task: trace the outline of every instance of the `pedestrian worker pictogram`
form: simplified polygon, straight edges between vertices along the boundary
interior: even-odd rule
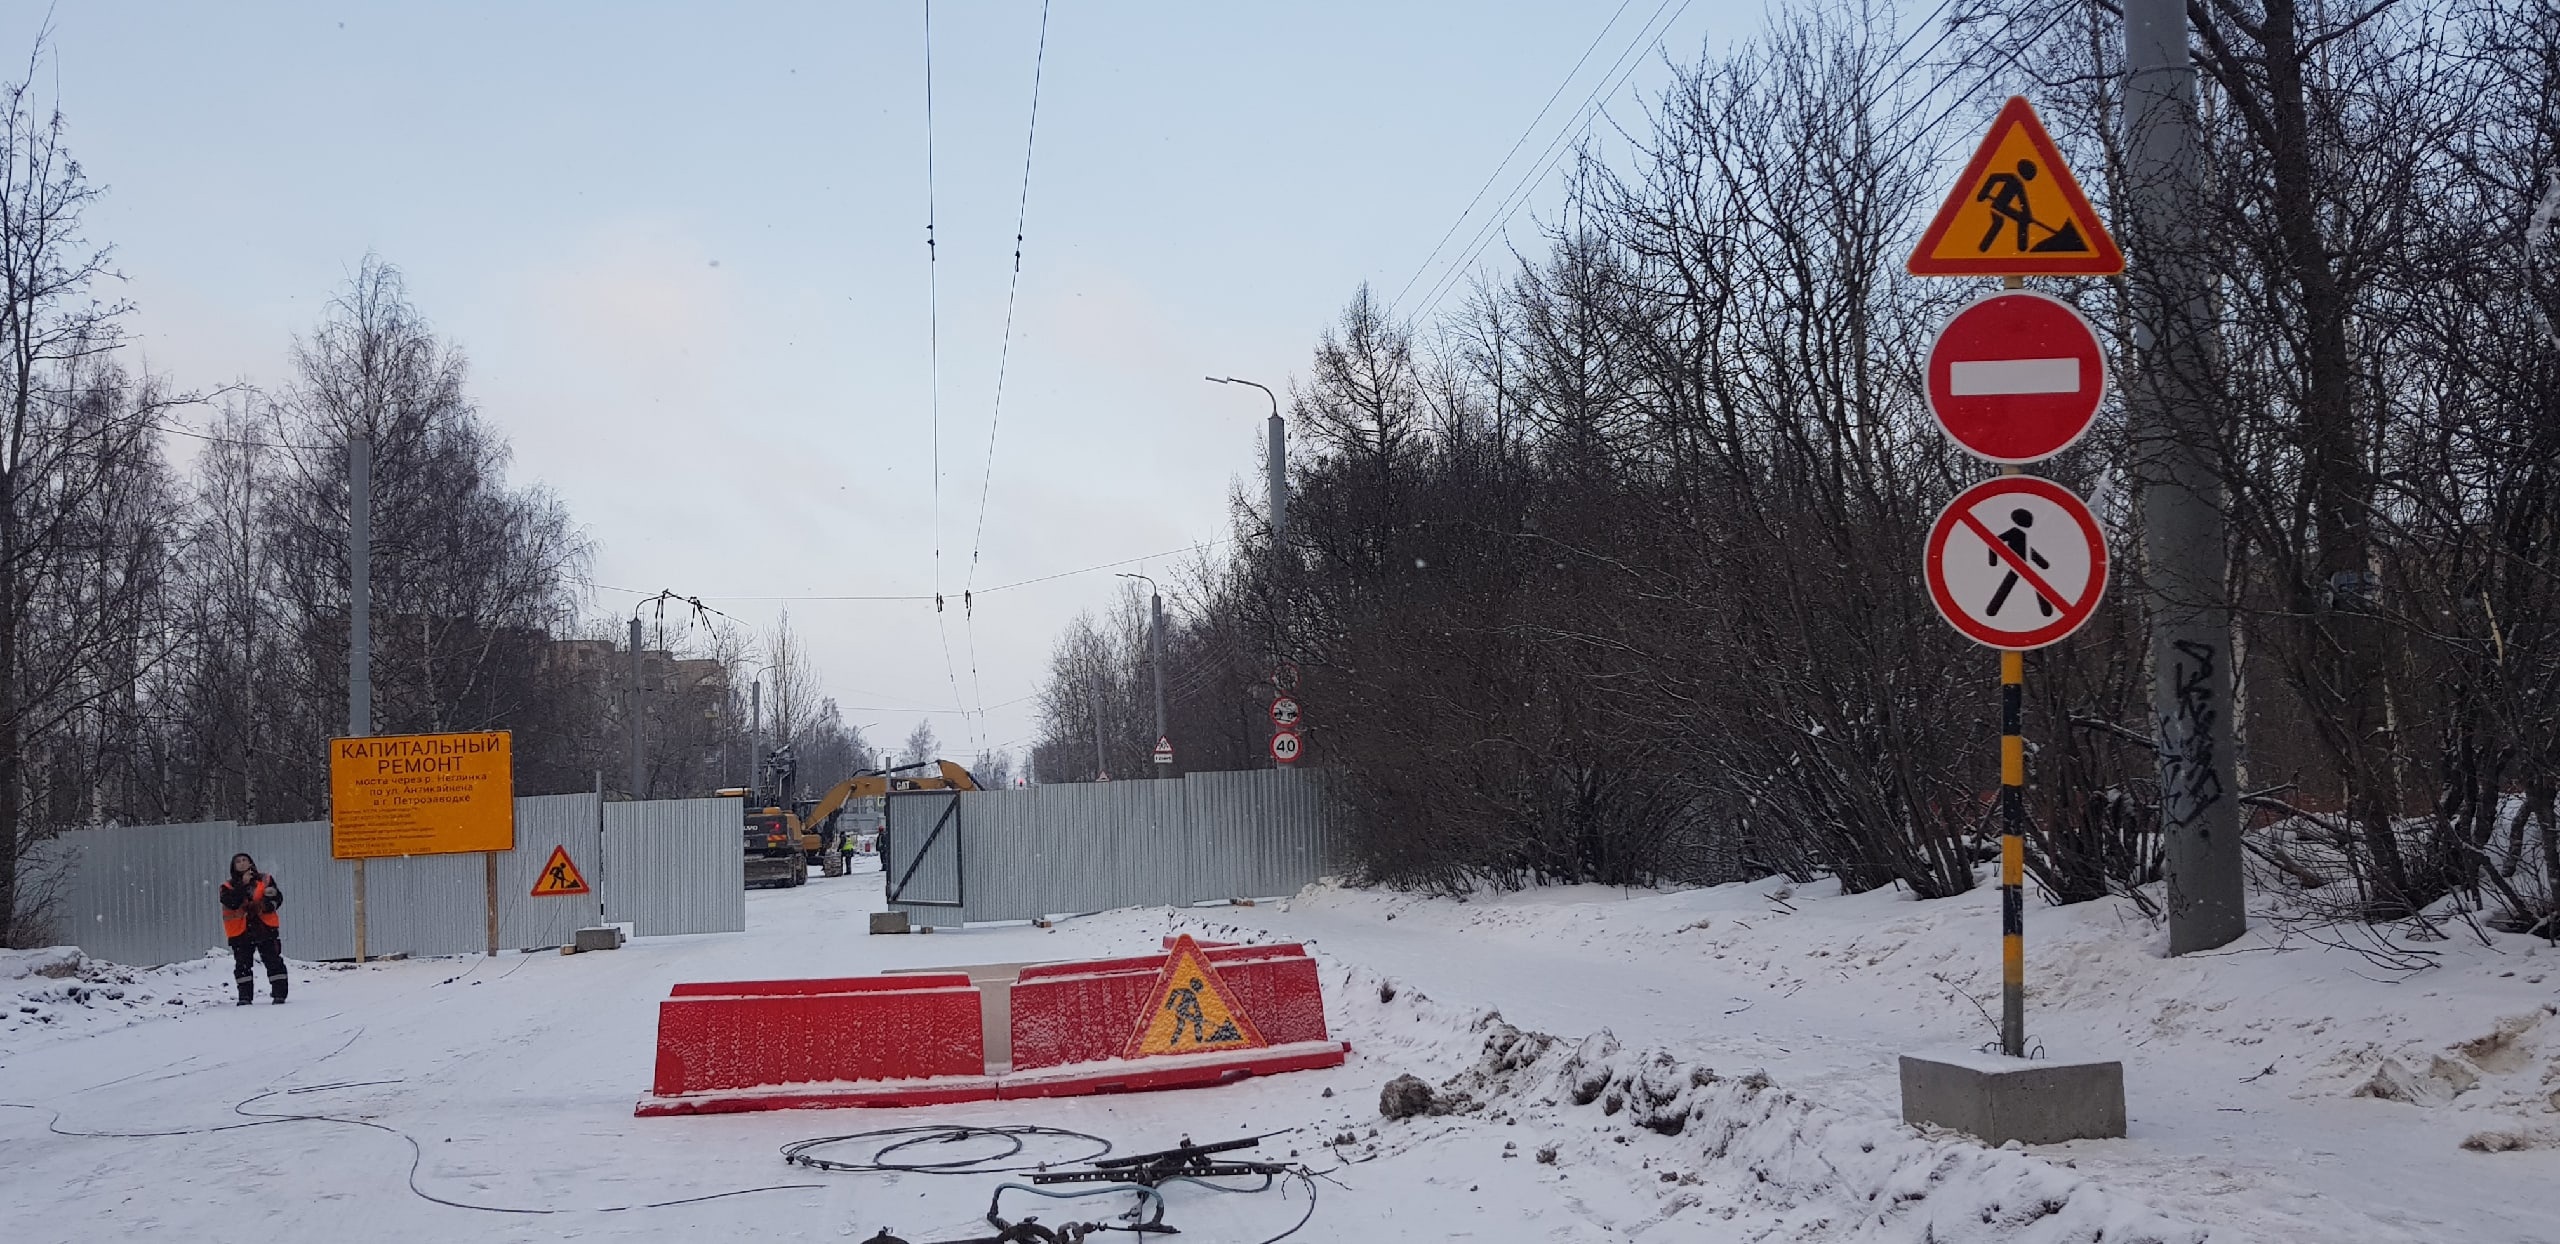
[[[591,889],[568,855],[564,846],[555,846],[540,875],[530,892],[531,897],[557,897],[589,894]]]
[[[2063,639],[2089,618],[2103,594],[2109,569],[2104,534],[2088,507],[2065,488],[2039,476],[2001,476],[1969,488],[1946,507],[1931,530],[1925,557],[1926,578],[1936,607],[1960,632],[1990,647],[2011,650],[2035,649]]]
[[[2024,96],[2009,98],[1905,265],[1915,275],[1950,276],[2107,275],[2123,272],[2124,258]]]
[[[1230,994],[1199,946],[1187,935],[1178,936],[1150,993],[1150,1004],[1141,1014],[1123,1056],[1129,1058],[1223,1050],[1265,1048],[1268,1043],[1255,1028],[1241,1004]]]

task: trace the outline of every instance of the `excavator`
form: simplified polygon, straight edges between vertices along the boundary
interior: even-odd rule
[[[809,865],[821,866],[825,876],[841,876],[847,870],[836,823],[846,805],[856,799],[883,797],[895,791],[948,789],[974,792],[980,788],[966,768],[945,759],[860,772],[837,783],[816,800],[800,802],[789,809],[778,805],[746,809],[744,829],[744,884],[750,888],[762,885],[790,887],[805,884]],[[718,795],[753,798],[752,793],[744,788],[727,788]],[[933,769],[933,775],[917,775],[916,770]]]

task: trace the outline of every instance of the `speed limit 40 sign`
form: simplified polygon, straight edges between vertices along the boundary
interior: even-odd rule
[[[1294,763],[1302,752],[1301,736],[1293,730],[1282,729],[1274,733],[1269,744],[1269,754],[1274,762],[1282,765]]]

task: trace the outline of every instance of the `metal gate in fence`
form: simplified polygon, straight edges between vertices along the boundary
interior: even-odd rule
[[[1181,779],[1069,784],[987,791],[898,793],[889,797],[889,827],[883,857],[888,905],[921,927],[1025,919],[1122,907],[1289,894],[1324,875],[1327,809],[1319,774],[1286,770],[1193,773]]]
[[[962,792],[935,790],[891,793],[887,798],[886,831],[882,853],[887,901],[903,908],[966,908],[966,880],[962,850]]]

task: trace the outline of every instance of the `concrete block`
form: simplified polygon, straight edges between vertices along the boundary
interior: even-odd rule
[[[2077,1139],[2118,1138],[2125,1135],[2127,1116],[2121,1062],[2113,1061],[2028,1060],[1970,1051],[1952,1051],[1900,1057],[1900,1082],[1905,1123],[1934,1125],[1968,1133],[1995,1147],[2013,1139],[2030,1144],[2048,1144]]]
[[[574,949],[578,953],[619,949],[626,938],[627,925],[605,925],[578,929],[575,934]]]
[[[891,911],[870,913],[869,920],[869,933],[874,934],[904,934],[910,931],[907,913]]]

